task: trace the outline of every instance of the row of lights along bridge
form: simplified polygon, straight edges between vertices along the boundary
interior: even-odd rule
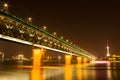
[[[0,4],[2,9],[6,11],[8,11],[8,7],[9,7],[8,3],[2,3]],[[28,17],[27,20],[29,23],[32,23],[32,17]],[[41,28],[46,31],[48,29],[46,28],[48,27],[44,26]],[[57,33],[55,32],[52,33],[54,34],[52,35],[57,36]],[[59,38],[64,39],[64,37],[62,36]],[[67,43],[69,40],[66,40]],[[73,45],[76,46],[78,45]],[[72,42],[71,43],[72,45]]]

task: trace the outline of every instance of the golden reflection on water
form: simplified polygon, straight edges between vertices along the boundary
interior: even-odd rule
[[[116,64],[117,63],[113,62],[113,69],[116,69]]]
[[[64,78],[66,80],[72,80],[72,70],[73,66],[71,65],[65,65],[65,69]]]
[[[81,67],[82,65],[81,64],[77,64],[77,80],[82,80],[82,72]]]
[[[112,79],[111,75],[111,71],[110,68],[111,70],[110,63],[107,63],[107,76],[108,80],[111,80]]]
[[[94,78],[94,80],[95,80],[96,74],[95,74],[95,70],[89,70],[89,68],[88,67],[89,65],[87,63],[84,63],[84,64],[77,64],[77,69],[76,70],[77,70],[77,80],[91,80],[92,78]],[[90,78],[91,78],[91,79]]]
[[[31,80],[44,80],[43,73],[43,71],[39,69],[35,68],[36,69],[32,69],[31,74]]]
[[[117,67],[117,66],[115,62],[113,62],[113,74],[112,74],[116,79],[117,75],[117,71],[116,73]]]
[[[86,70],[87,66],[86,59],[85,62],[83,65],[83,71],[82,69],[83,74],[82,72],[83,76],[81,76],[85,79],[83,80],[87,80],[88,76],[88,71]]]
[[[0,80],[18,80],[16,79],[23,80],[119,80],[116,78],[119,78],[119,70],[116,70],[120,68],[119,67],[115,70],[114,71],[112,67],[112,69],[107,69],[106,65],[103,69],[103,66],[102,68],[99,66],[95,68],[95,66],[94,64],[92,68],[91,65],[87,64],[78,64],[76,65],[68,65],[57,67],[46,66],[38,68],[35,68],[31,66],[24,66],[23,69],[14,71],[13,72],[7,71],[9,72],[4,72],[3,69],[0,73],[1,74],[0,76]],[[24,72],[24,68],[30,68],[31,71],[30,74],[28,70],[27,72],[25,71],[30,69],[25,69],[25,70]],[[108,65],[109,67],[109,64]],[[32,68],[34,69],[31,69]]]
[[[84,64],[77,64],[76,66],[74,65],[75,66],[71,65],[65,65],[65,69],[64,78],[66,80],[89,80],[94,79],[95,80],[96,78],[95,70],[89,70],[88,68],[88,64],[86,63]]]

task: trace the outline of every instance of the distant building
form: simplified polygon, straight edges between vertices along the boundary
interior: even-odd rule
[[[114,61],[115,62],[120,61],[120,55],[112,55],[109,59],[110,61]]]
[[[105,56],[110,57],[109,47],[108,40],[107,41],[107,55]]]

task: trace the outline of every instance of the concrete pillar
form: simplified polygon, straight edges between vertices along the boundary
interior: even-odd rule
[[[83,63],[87,63],[87,58],[84,57],[83,59]]]
[[[82,57],[78,56],[77,57],[77,62],[79,65],[82,61]]]
[[[42,64],[43,56],[45,52],[43,49],[33,49],[33,67],[40,67]]]
[[[65,63],[66,65],[70,65],[71,63],[72,55],[70,55],[66,54],[65,57]]]
[[[90,60],[90,63],[92,63],[96,60]]]

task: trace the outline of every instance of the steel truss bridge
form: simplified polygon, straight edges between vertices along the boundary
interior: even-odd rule
[[[86,51],[85,50],[80,48],[75,45],[74,45],[68,41],[67,41],[56,36],[52,34],[51,34],[45,30],[43,29],[41,29],[37,26],[33,25],[33,24],[18,17],[9,13],[9,12],[2,9],[0,9],[0,38],[16,42],[21,43],[28,45],[34,46],[36,47],[43,48],[59,52],[67,54],[69,54],[77,56],[82,56],[87,58],[91,60],[96,59],[96,57],[90,53]]]

